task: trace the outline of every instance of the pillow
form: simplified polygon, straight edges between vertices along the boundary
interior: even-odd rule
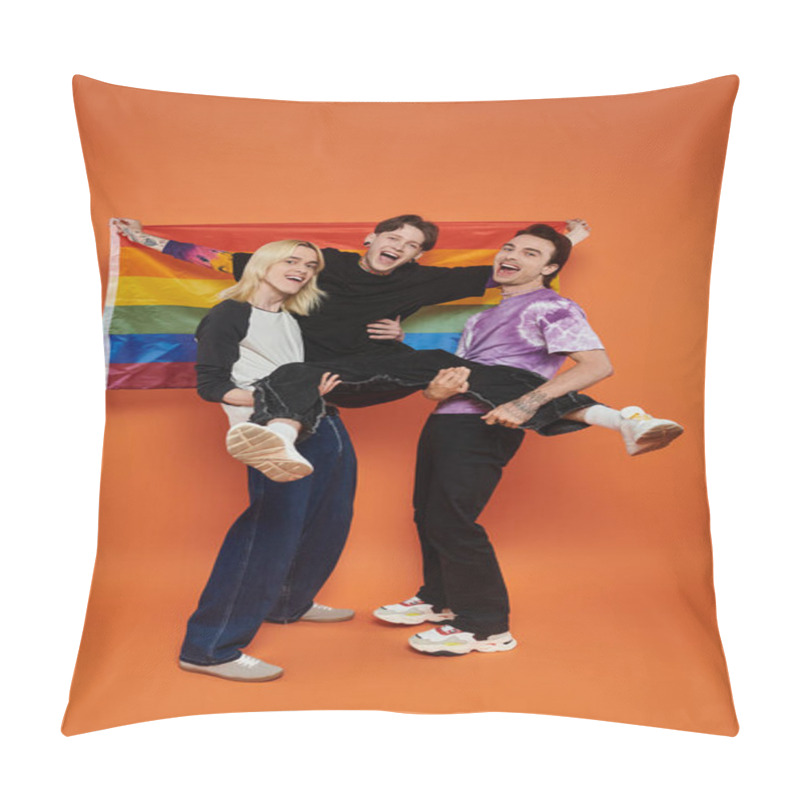
[[[73,83],[106,299],[108,390],[97,560],[84,631],[63,731],[69,735],[147,720],[204,713],[302,709],[372,709],[424,713],[509,711],[570,716],[725,735],[738,730],[716,618],[703,449],[704,358],[710,261],[728,129],[738,80],[733,76],[637,95],[557,100],[463,103],[297,103],[172,94],[115,86],[78,76]],[[575,320],[583,311],[614,365],[614,374],[586,391],[611,409],[636,406],[681,425],[685,433],[662,448],[630,458],[618,431],[597,427],[554,437],[528,432],[480,519],[494,545],[510,596],[513,649],[487,629],[465,639],[447,629],[418,637],[431,654],[483,642],[503,652],[470,651],[462,658],[431,659],[407,641],[434,626],[387,625],[372,610],[414,597],[422,580],[419,545],[411,508],[417,438],[433,406],[419,394],[391,403],[341,411],[361,466],[353,520],[344,554],[316,597],[319,603],[356,610],[355,619],[332,625],[264,623],[245,652],[286,670],[280,680],[254,684],[178,669],[181,642],[228,527],[247,504],[244,470],[225,450],[226,416],[194,392],[194,327],[232,277],[213,263],[193,263],[117,235],[114,218],[139,219],[150,236],[228,252],[252,252],[267,240],[293,238],[360,254],[377,220],[416,213],[441,225],[439,242],[419,262],[447,267],[490,263],[498,248],[533,221],[587,219],[592,235],[576,247],[556,286]],[[480,297],[465,295],[404,321],[410,346],[453,351],[461,328],[474,313],[496,306],[499,291]],[[559,344],[538,316],[535,329],[552,352],[596,352],[599,345]]]

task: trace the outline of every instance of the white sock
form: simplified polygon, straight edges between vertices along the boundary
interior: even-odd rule
[[[267,427],[282,436],[287,441],[291,443],[295,443],[297,436],[297,432],[295,428],[289,424],[278,422],[268,422]]]
[[[587,424],[604,427],[615,430],[621,430],[622,417],[620,411],[599,404],[588,407],[585,411],[584,416],[584,420]]]

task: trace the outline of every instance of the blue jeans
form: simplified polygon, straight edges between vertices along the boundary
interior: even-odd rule
[[[285,623],[296,621],[309,610],[317,593],[334,569],[346,541],[352,517],[356,478],[356,459],[348,434],[336,412],[322,419],[315,435],[299,445],[298,449],[315,467],[311,476],[289,483],[275,483],[253,468],[248,468],[249,506],[232,525],[223,543],[196,610],[189,620],[180,656],[182,660],[201,665],[224,663],[238,658],[253,638],[264,620]]]

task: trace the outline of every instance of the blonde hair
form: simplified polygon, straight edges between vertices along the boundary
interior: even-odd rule
[[[303,246],[311,249],[315,252],[319,265],[313,277],[298,293],[287,298],[282,305],[283,309],[305,317],[314,310],[326,295],[317,285],[317,276],[324,267],[324,257],[318,246],[308,241],[288,239],[268,243],[256,250],[247,263],[240,280],[233,286],[220,293],[220,298],[237,300],[243,302],[250,302],[258,289],[261,282],[274,264],[291,256],[298,246]]]

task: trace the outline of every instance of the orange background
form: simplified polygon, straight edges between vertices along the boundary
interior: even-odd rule
[[[281,681],[256,687],[180,673],[175,664],[184,629],[229,523],[245,504],[244,470],[223,451],[224,414],[186,390],[115,391],[108,394],[97,563],[64,732],[70,734],[150,719],[222,711],[361,708],[419,712],[529,711],[732,735],[738,730],[715,615],[703,456],[703,387],[708,280],[719,191],[736,77],[637,95],[562,100],[413,104],[296,103],[197,96],[128,89],[78,77],[75,92],[101,270],[107,265],[109,216],[139,217],[145,225],[299,221],[375,221],[399,213],[419,213],[436,221],[588,218],[594,231],[562,273],[562,292],[582,304],[609,351],[617,373],[590,393],[612,406],[634,403],[683,423],[687,433],[668,449],[630,459],[616,434],[601,429],[553,439],[529,436],[482,519],[492,536],[509,585],[517,650],[491,658],[431,659],[413,653],[404,642],[414,630],[384,627],[370,618],[373,607],[407,598],[419,587],[419,561],[410,508],[415,440],[430,405],[420,399],[344,413],[361,463],[356,518],[341,563],[318,600],[358,609],[356,621],[340,625],[265,625],[247,651],[287,669]]]

